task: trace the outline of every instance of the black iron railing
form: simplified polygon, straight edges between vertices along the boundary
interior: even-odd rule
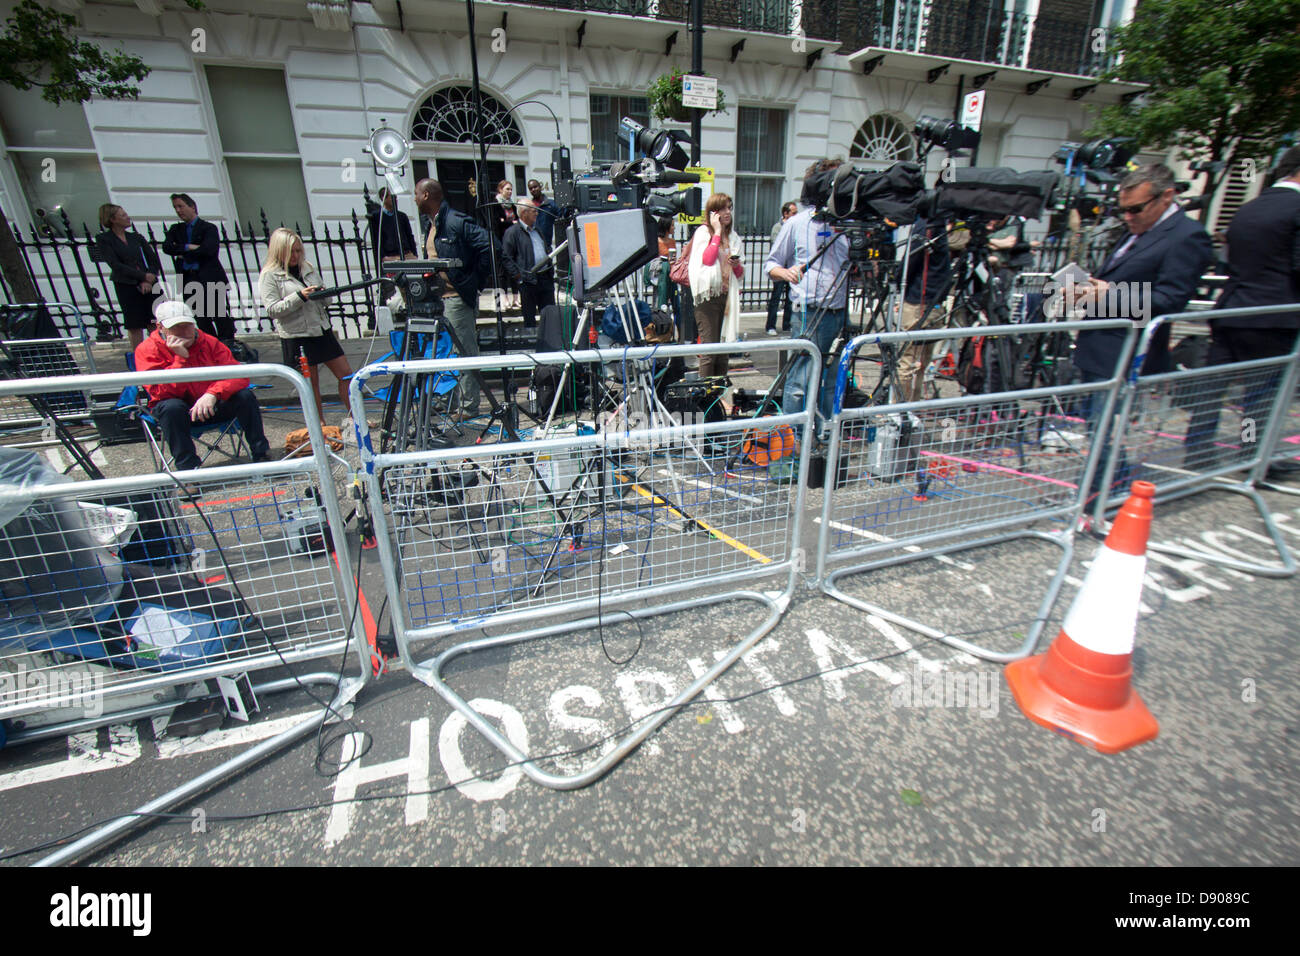
[[[20,252],[44,301],[72,304],[81,311],[88,325],[122,332],[122,314],[106,264],[97,260],[95,234],[83,222],[79,231],[62,211],[60,223],[47,224],[43,231],[32,228],[25,236],[16,223],[12,227]],[[232,284],[227,306],[238,333],[274,332],[272,321],[265,316],[258,292],[258,281],[272,227],[262,211],[260,232],[249,225],[242,229],[237,223],[232,234],[221,224],[221,261]],[[305,233],[295,222],[294,229],[302,238],[306,254],[328,286],[348,285],[374,273],[373,255],[364,221],[353,210],[350,229],[345,223],[314,225]],[[326,304],[336,332],[346,338],[366,334],[376,304],[373,286],[339,295]],[[169,282],[179,279],[170,259],[159,251],[169,223],[136,223],[132,227],[158,250]],[[9,285],[0,277],[5,302],[15,301]]]
[[[791,35],[794,28],[789,0],[704,0],[702,14],[705,27],[783,35]],[[689,0],[516,0],[525,5],[599,14],[621,15],[684,24],[689,16]],[[841,10],[850,6],[854,0],[826,0],[803,0],[798,26],[806,37],[821,39],[838,39],[838,21]]]
[[[24,237],[13,227],[23,256],[37,281],[38,290],[47,301],[68,303],[80,309],[88,326],[103,325],[122,332],[122,318],[107,268],[89,255],[95,239],[83,225],[81,237],[75,237],[70,223],[64,222],[67,238],[45,237],[33,231]],[[265,316],[257,293],[257,281],[271,228],[263,216],[261,234],[236,228],[233,236],[222,230],[223,263],[237,293],[229,298],[230,313],[236,320],[238,334],[274,331],[273,323]],[[362,218],[353,213],[350,237],[341,226],[336,233],[327,224],[321,232],[302,236],[308,259],[314,262],[326,286],[347,285],[373,272],[373,254]],[[742,261],[746,272],[741,288],[741,311],[765,312],[772,284],[763,267],[771,247],[771,233],[742,235]],[[1072,259],[1088,269],[1098,268],[1114,240],[1109,236],[1095,236],[1072,246],[1066,237],[1048,236],[1027,272],[1053,272]],[[344,339],[370,335],[370,322],[377,300],[372,286],[341,295],[327,304],[337,333]],[[165,224],[136,227],[158,247]],[[695,227],[678,227],[679,250],[684,248]],[[7,284],[0,280],[6,301],[14,301]],[[69,323],[76,317],[56,314],[56,322]],[[855,296],[852,307],[855,311],[862,305]]]
[[[1006,12],[1002,2],[986,0],[857,0],[857,20],[836,37],[847,48],[876,47],[1043,71],[1095,76],[1114,64],[1111,31],[1084,20]]]

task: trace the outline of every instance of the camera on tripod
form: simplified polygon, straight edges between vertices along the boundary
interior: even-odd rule
[[[1065,142],[1053,155],[1055,162],[1064,167],[1063,176],[1068,185],[1053,208],[1053,212],[1077,211],[1083,219],[1095,221],[1104,217],[1115,199],[1121,174],[1137,151],[1135,140],[1128,137],[1111,137],[1091,141],[1087,143]]]
[[[383,278],[393,283],[402,294],[406,309],[406,324],[411,331],[432,331],[444,313],[442,298],[446,288],[446,270],[462,268],[461,259],[427,259],[422,260],[395,260],[383,263],[382,268]]]
[[[571,171],[568,147],[559,147],[552,153],[552,175],[556,198],[569,217],[568,240],[574,260],[572,297],[580,303],[616,284],[659,255],[656,219],[668,215],[700,216],[703,200],[699,188],[667,194],[651,191],[657,188],[700,182],[698,174],[682,172],[689,159],[680,144],[692,142],[686,134],[676,131],[650,129],[625,116],[619,125],[632,135],[634,146],[645,155],[636,161],[607,163],[575,176]]]

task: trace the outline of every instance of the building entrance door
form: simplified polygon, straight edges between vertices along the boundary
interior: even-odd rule
[[[478,203],[470,191],[477,163],[472,160],[438,159],[433,161],[425,160],[414,160],[412,164],[416,180],[431,176],[442,185],[445,199],[455,210],[475,218]],[[487,165],[487,188],[493,191],[498,182],[505,177],[505,163],[501,161],[489,161]],[[494,194],[485,198],[491,203]],[[431,165],[436,167],[436,172],[430,169]]]

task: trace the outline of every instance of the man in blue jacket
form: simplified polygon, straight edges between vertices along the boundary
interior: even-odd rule
[[[478,355],[477,324],[479,294],[482,289],[492,283],[494,240],[490,233],[444,201],[444,192],[439,182],[427,178],[419,181],[414,188],[414,197],[423,222],[429,222],[422,244],[425,258],[460,259],[463,266],[449,269],[443,276],[446,285],[443,295],[443,307],[446,320],[460,341],[466,356]],[[478,375],[467,375],[461,381],[462,415],[471,416],[477,413],[480,389]]]

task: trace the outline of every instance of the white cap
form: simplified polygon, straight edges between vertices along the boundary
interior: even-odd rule
[[[171,328],[179,324],[195,322],[195,315],[187,304],[181,301],[164,301],[158,305],[155,311],[155,317],[158,325],[163,328]]]

